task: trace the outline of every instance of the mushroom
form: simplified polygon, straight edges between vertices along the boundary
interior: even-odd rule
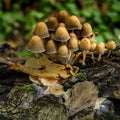
[[[108,50],[107,58],[108,57],[109,57],[111,53],[111,51],[115,49],[116,48],[116,44],[115,41],[111,40],[109,40],[108,42],[107,40],[106,47]]]
[[[58,60],[56,59],[57,47],[54,40],[52,39],[51,39],[47,41],[46,46],[45,45],[46,54],[48,54],[53,61]]]
[[[78,41],[76,38],[72,37],[68,42],[68,46],[69,50],[74,51],[78,51],[79,50]]]
[[[68,42],[68,47],[70,54],[69,53],[70,57],[69,55],[70,58],[69,63],[71,64],[75,63],[73,62],[76,57],[76,56],[75,52],[79,50],[78,40],[76,38],[72,37]]]
[[[98,56],[98,63],[101,59],[101,56],[104,54],[105,50],[105,44],[101,42],[99,42],[96,47],[96,51],[99,55]]]
[[[94,52],[96,48],[96,43],[95,42],[91,42],[91,46],[90,49],[91,53],[91,57],[93,61],[94,62],[95,62],[94,57]]]
[[[66,25],[68,30],[72,30],[72,31],[76,29],[81,29],[82,28],[82,24],[81,24],[79,19],[77,18],[78,17],[73,15],[71,16],[67,19]]]
[[[42,40],[41,39],[38,35],[34,35],[34,37],[33,35],[26,47],[27,50],[33,53],[41,53],[45,51],[44,45]]]
[[[42,38],[48,38],[50,35],[48,31],[48,28],[46,24],[44,23],[46,22],[39,22],[33,32],[34,35],[37,35],[41,37]]]
[[[60,22],[66,23],[66,21],[69,17],[69,15],[67,11],[66,10],[62,10],[58,13],[57,18],[60,24]]]
[[[70,38],[76,38],[77,40],[77,35],[73,32],[70,33]]]
[[[65,23],[62,23],[62,22],[58,24],[58,27],[66,27]]]
[[[56,17],[50,17],[48,20],[47,24],[48,28],[49,31],[54,32],[58,25],[58,21]]]
[[[61,27],[61,26],[57,28],[55,34],[54,38],[56,42],[57,41],[62,42],[62,43],[67,42],[70,38],[69,34],[66,28],[65,27]]]
[[[54,40],[51,39],[47,41],[45,48],[47,54],[52,54],[57,53],[57,47],[54,41]]]
[[[67,64],[69,57],[69,51],[66,45],[65,44],[61,44],[63,45],[60,45],[58,49],[57,54],[59,58],[59,61],[63,64]]]
[[[93,33],[91,25],[88,23],[84,23],[82,27],[81,36],[82,37],[91,37],[89,36],[93,35]]]
[[[81,51],[82,49],[83,56],[82,65],[85,65],[86,55],[86,51],[89,51],[91,46],[90,42],[88,38],[84,38],[80,41],[79,46]]]

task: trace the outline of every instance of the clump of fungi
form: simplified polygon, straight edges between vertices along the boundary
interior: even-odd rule
[[[28,50],[34,53],[39,53],[46,54],[48,57],[49,58],[55,62],[67,65],[67,64],[72,65],[79,63],[83,65],[87,64],[86,63],[87,55],[91,55],[91,58],[94,63],[96,59],[95,60],[94,53],[99,55],[98,56],[97,61],[99,61],[101,60],[101,56],[107,51],[108,53],[107,57],[109,57],[112,50],[114,50],[116,47],[116,43],[112,40],[108,41],[107,43],[103,43],[101,42],[97,44],[95,42],[95,33],[93,32],[91,24],[87,23],[88,22],[82,23],[81,24],[80,18],[74,15],[70,15],[67,11],[63,10],[62,10],[55,16],[50,17],[46,23],[42,21],[38,22],[31,35],[31,38],[27,46],[27,50]]]
[[[101,42],[97,43],[95,41],[95,35],[97,35],[93,32],[91,24],[87,23],[88,22],[82,23],[81,24],[80,18],[74,15],[70,15],[67,11],[63,10],[62,10],[55,16],[50,17],[47,22],[40,21],[32,31],[30,40],[28,42],[26,49],[31,52],[38,56],[39,54],[42,56],[37,57],[37,60],[35,57],[30,59],[26,61],[25,66],[18,66],[20,67],[16,70],[20,70],[29,74],[30,75],[29,77],[31,81],[36,83],[40,85],[41,84],[48,87],[44,93],[46,94],[61,95],[66,95],[62,85],[61,85],[63,81],[77,73],[79,69],[76,65],[88,65],[87,60],[92,59],[93,63],[101,61],[102,55],[107,52],[107,57],[109,57],[111,53],[111,51],[115,49],[116,47],[116,43],[112,40],[110,40],[106,43]],[[62,79],[61,83],[60,85],[60,79]]]

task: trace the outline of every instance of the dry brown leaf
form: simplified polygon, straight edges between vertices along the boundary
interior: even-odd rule
[[[10,69],[17,70],[15,71],[20,71],[24,73],[26,73],[32,76],[36,76],[38,79],[42,78],[47,80],[50,81],[57,81],[62,78],[65,79],[67,79],[73,75],[71,74],[70,70],[66,69],[62,69],[64,68],[64,65],[58,64],[51,61],[44,55],[42,57],[38,58],[32,57],[27,60],[25,64],[26,65],[22,65],[20,64],[11,66]],[[74,68],[72,71],[73,73],[77,73],[79,69],[76,66],[76,71]]]

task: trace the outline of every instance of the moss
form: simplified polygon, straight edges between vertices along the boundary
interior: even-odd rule
[[[85,72],[81,71],[79,72],[75,75],[75,76],[81,79],[83,80],[81,81],[87,80],[87,77]]]
[[[112,83],[112,79],[109,77],[103,81],[106,82],[104,83],[111,84]]]
[[[35,93],[35,89],[33,88],[32,84],[26,84],[28,85],[20,86],[16,86],[14,87],[20,90],[24,90],[31,93]]]

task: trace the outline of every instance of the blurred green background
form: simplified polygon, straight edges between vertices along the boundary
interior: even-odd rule
[[[10,39],[14,39],[14,37],[18,32],[20,37],[25,40],[28,40],[30,36],[30,33],[39,21],[47,21],[47,20],[50,16],[54,16],[57,12],[64,9],[68,11],[71,14],[77,15],[81,19],[81,23],[88,22],[92,25],[93,29],[94,32],[98,32],[99,33],[99,37],[95,38],[99,41],[101,41],[106,42],[106,41],[111,39],[115,40],[118,45],[120,42],[120,0],[57,0],[29,0],[23,0],[25,1],[19,0],[3,0],[0,4],[0,41],[2,41]]]

